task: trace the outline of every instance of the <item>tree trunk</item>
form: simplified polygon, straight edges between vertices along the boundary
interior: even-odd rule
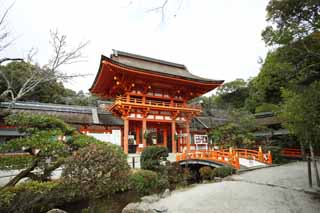
[[[41,177],[41,181],[47,181],[49,180],[51,175],[53,171],[60,167],[64,162],[63,160],[59,160],[52,165],[52,166],[45,168],[42,176]]]
[[[311,160],[310,156],[307,156],[307,161],[308,171],[308,175],[309,185],[311,189],[312,187],[312,175],[311,164]]]
[[[302,158],[302,159],[306,159],[306,155],[304,150],[304,146],[301,140],[300,142],[300,147]]]
[[[311,157],[313,160],[313,164],[315,172],[316,178],[317,186],[320,187],[320,181],[319,174],[317,166],[317,164],[314,154],[313,149],[313,147],[310,141],[309,144],[309,145]]]
[[[29,168],[26,169],[22,171],[11,180],[5,185],[4,184],[3,188],[13,186],[15,186],[21,179],[29,176],[31,171],[32,171],[37,167],[39,160],[40,159],[36,159]]]

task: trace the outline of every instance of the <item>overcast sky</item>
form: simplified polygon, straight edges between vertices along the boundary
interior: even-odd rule
[[[166,6],[165,21],[161,21],[161,13],[147,11],[162,4],[163,0],[22,0],[16,0],[8,16],[8,26],[10,30],[17,39],[1,56],[26,56],[29,49],[35,46],[39,51],[36,59],[41,64],[45,64],[50,56],[49,33],[51,29],[58,29],[61,33],[66,34],[70,45],[75,45],[82,41],[90,40],[90,45],[83,51],[87,57],[87,61],[80,64],[69,65],[64,67],[64,71],[72,73],[89,73],[90,77],[75,79],[65,85],[70,89],[88,91],[98,70],[101,53],[108,57],[114,48],[119,50],[178,63],[185,64],[192,73],[199,76],[214,79],[229,81],[239,78],[247,79],[257,75],[261,66],[258,62],[259,57],[264,58],[267,52],[265,45],[261,39],[261,32],[266,25],[265,18],[266,14],[265,10],[268,0],[170,0]],[[14,1],[10,0],[0,0],[0,13]]]

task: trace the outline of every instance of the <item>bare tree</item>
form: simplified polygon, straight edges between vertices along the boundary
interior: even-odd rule
[[[44,66],[35,65],[33,58],[37,52],[32,49],[29,53],[25,62],[22,58],[10,58],[6,57],[0,58],[0,65],[4,63],[10,61],[22,61],[25,63],[33,64],[33,66],[29,66],[29,75],[26,80],[21,86],[18,90],[13,88],[13,83],[6,73],[2,70],[0,66],[0,76],[4,81],[6,85],[6,89],[0,92],[0,97],[4,97],[9,99],[11,103],[10,108],[20,99],[33,90],[41,83],[45,82],[54,81],[65,81],[72,78],[82,76],[86,76],[78,74],[69,75],[61,71],[61,67],[65,65],[79,62],[84,61],[83,50],[88,44],[88,41],[84,42],[80,42],[77,46],[71,48],[67,48],[67,36],[59,33],[58,30],[50,31],[51,38],[50,43],[53,49],[53,53],[47,64]],[[10,40],[10,34],[6,27],[6,21],[9,10],[12,8],[13,4],[7,8],[3,14],[0,19],[0,52],[11,45],[13,40]]]
[[[7,20],[8,14],[12,7],[13,7],[14,3],[12,3],[4,12],[0,17],[0,52],[1,52],[11,45],[15,39],[12,38],[10,34],[10,32],[7,28]],[[23,59],[21,58],[11,58],[5,57],[1,58],[0,56],[0,65],[5,62],[10,61],[20,61]]]

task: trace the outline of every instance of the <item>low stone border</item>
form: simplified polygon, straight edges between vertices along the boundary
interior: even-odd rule
[[[168,208],[163,206],[157,207],[159,206],[156,207],[152,204],[163,198],[165,198],[171,195],[171,193],[169,189],[166,189],[163,193],[159,194],[156,194],[142,197],[140,202],[133,203],[129,203],[122,211],[122,213],[164,213],[168,212]]]
[[[241,174],[247,172],[256,170],[268,168],[280,166],[282,164],[274,164],[270,165],[260,166],[254,167],[243,169],[241,169],[236,172],[237,174]]]

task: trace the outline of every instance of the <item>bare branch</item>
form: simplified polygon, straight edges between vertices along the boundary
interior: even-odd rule
[[[66,40],[66,35],[60,35],[58,31],[57,30],[55,31],[51,31],[51,42],[50,42],[52,46],[54,51],[54,55],[53,56],[50,60],[48,65],[49,69],[53,72],[58,72],[59,68],[63,65],[76,63],[84,61],[85,60],[81,60],[84,58],[82,51],[89,43],[89,41],[82,43],[79,44],[74,48],[70,50],[66,50],[67,45]]]
[[[29,50],[29,51],[27,55],[27,61],[28,63],[32,63],[34,60],[35,55],[39,54],[38,53],[38,49],[33,47]]]
[[[4,23],[7,16],[11,8],[14,6],[15,2],[13,2],[5,11],[3,15],[1,16],[0,21],[0,25],[2,25]]]
[[[161,18],[162,22],[164,22],[165,16],[165,8],[169,0],[164,0],[163,4],[160,6],[153,8],[152,8],[146,11],[149,12],[156,12],[161,11]]]
[[[35,65],[30,66],[28,71],[29,75],[23,83],[17,90],[17,93],[12,86],[12,82],[8,78],[5,73],[0,71],[1,77],[6,80],[7,88],[0,95],[2,97],[6,97],[10,96],[11,102],[10,108],[11,106],[12,108],[16,101],[20,99],[32,91],[40,84],[45,82],[56,81],[66,81],[73,78],[78,77],[88,76],[88,74],[75,74],[69,75],[60,71],[60,68],[64,65],[76,63],[84,61],[84,57],[81,51],[87,46],[89,42],[80,43],[76,47],[69,49],[67,48],[66,35],[61,35],[56,31],[51,31],[51,44],[53,48],[53,56],[49,61],[48,65],[42,67]],[[27,63],[29,64],[33,64],[33,58],[37,52],[37,50],[33,48],[28,52]],[[0,64],[6,61],[23,60],[19,58],[13,59],[8,58],[0,59]]]
[[[10,61],[23,61],[23,59],[21,58],[1,58],[0,61],[0,65],[5,62]]]
[[[14,1],[5,11],[1,17],[0,18],[0,51],[2,51],[12,44],[12,42],[16,39],[12,39],[8,41],[6,41],[9,37],[10,34],[9,31],[6,30],[5,22],[9,12],[14,5],[15,3]]]

